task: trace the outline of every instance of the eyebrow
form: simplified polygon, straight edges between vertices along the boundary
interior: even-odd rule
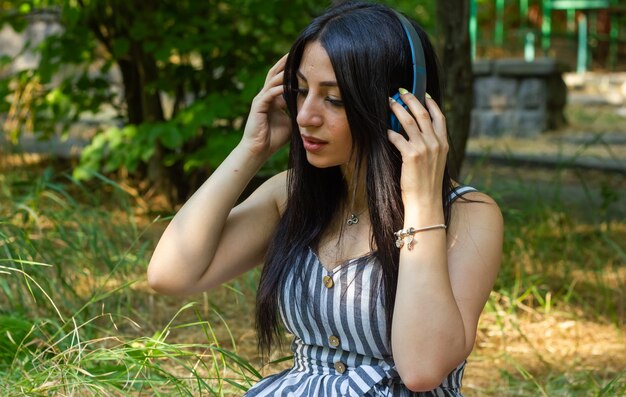
[[[323,81],[318,85],[322,86],[333,87],[337,87],[338,85],[336,81]],[[304,75],[298,70],[296,73],[298,77],[305,81],[305,82],[309,82],[308,81]]]

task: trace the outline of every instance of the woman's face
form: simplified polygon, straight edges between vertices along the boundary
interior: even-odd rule
[[[327,53],[318,41],[306,45],[298,71],[297,117],[296,119],[309,163],[318,168],[323,168],[347,164],[350,160],[352,151],[352,136],[334,71]]]

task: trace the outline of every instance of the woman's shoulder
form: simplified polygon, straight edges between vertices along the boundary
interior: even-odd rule
[[[487,193],[476,190],[472,190],[465,193],[452,204],[450,221],[448,227],[448,249],[451,266],[466,278],[468,274],[473,274],[479,279],[485,280],[490,278],[483,278],[488,274],[494,280],[500,266],[504,233],[504,219],[497,202]],[[478,273],[472,272],[477,265],[480,269]]]
[[[274,201],[281,215],[286,207],[288,193],[287,178],[288,171],[283,171],[278,173],[271,177],[263,183],[262,187],[269,192],[271,197]]]
[[[281,188],[286,187],[287,181],[287,177],[288,171],[286,170],[273,175],[264,182],[264,185],[268,185],[274,187]]]
[[[497,202],[490,196],[486,193],[482,191],[477,188],[470,185],[465,185],[455,182],[452,184],[452,188],[449,194],[453,204],[474,204],[479,203],[486,204],[490,204],[498,207]]]
[[[471,186],[466,185],[454,184],[451,192],[452,198],[452,227],[455,228],[464,223],[475,226],[480,225],[490,225],[495,226],[499,229],[502,227],[503,219],[498,203],[491,196],[484,192]]]

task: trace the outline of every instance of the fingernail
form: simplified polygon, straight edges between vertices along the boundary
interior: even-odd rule
[[[430,96],[431,95],[426,92],[425,95],[427,98],[432,99],[432,97]]]
[[[389,99],[389,103],[391,104],[396,103],[396,100],[391,97],[387,98]]]
[[[398,88],[400,89],[398,90],[401,95],[407,94],[408,92],[409,91],[405,89],[401,87],[402,88]]]

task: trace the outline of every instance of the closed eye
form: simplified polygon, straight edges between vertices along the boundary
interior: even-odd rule
[[[330,103],[334,106],[340,107],[344,106],[344,102],[343,101],[339,99],[335,99],[330,97],[326,97],[325,100]]]
[[[333,97],[327,96],[326,98],[325,96],[325,101],[336,107],[342,107],[345,105],[344,104],[343,100],[334,98]],[[309,92],[309,90],[305,88],[295,88],[293,89],[296,94],[296,95],[301,97],[306,98]]]

